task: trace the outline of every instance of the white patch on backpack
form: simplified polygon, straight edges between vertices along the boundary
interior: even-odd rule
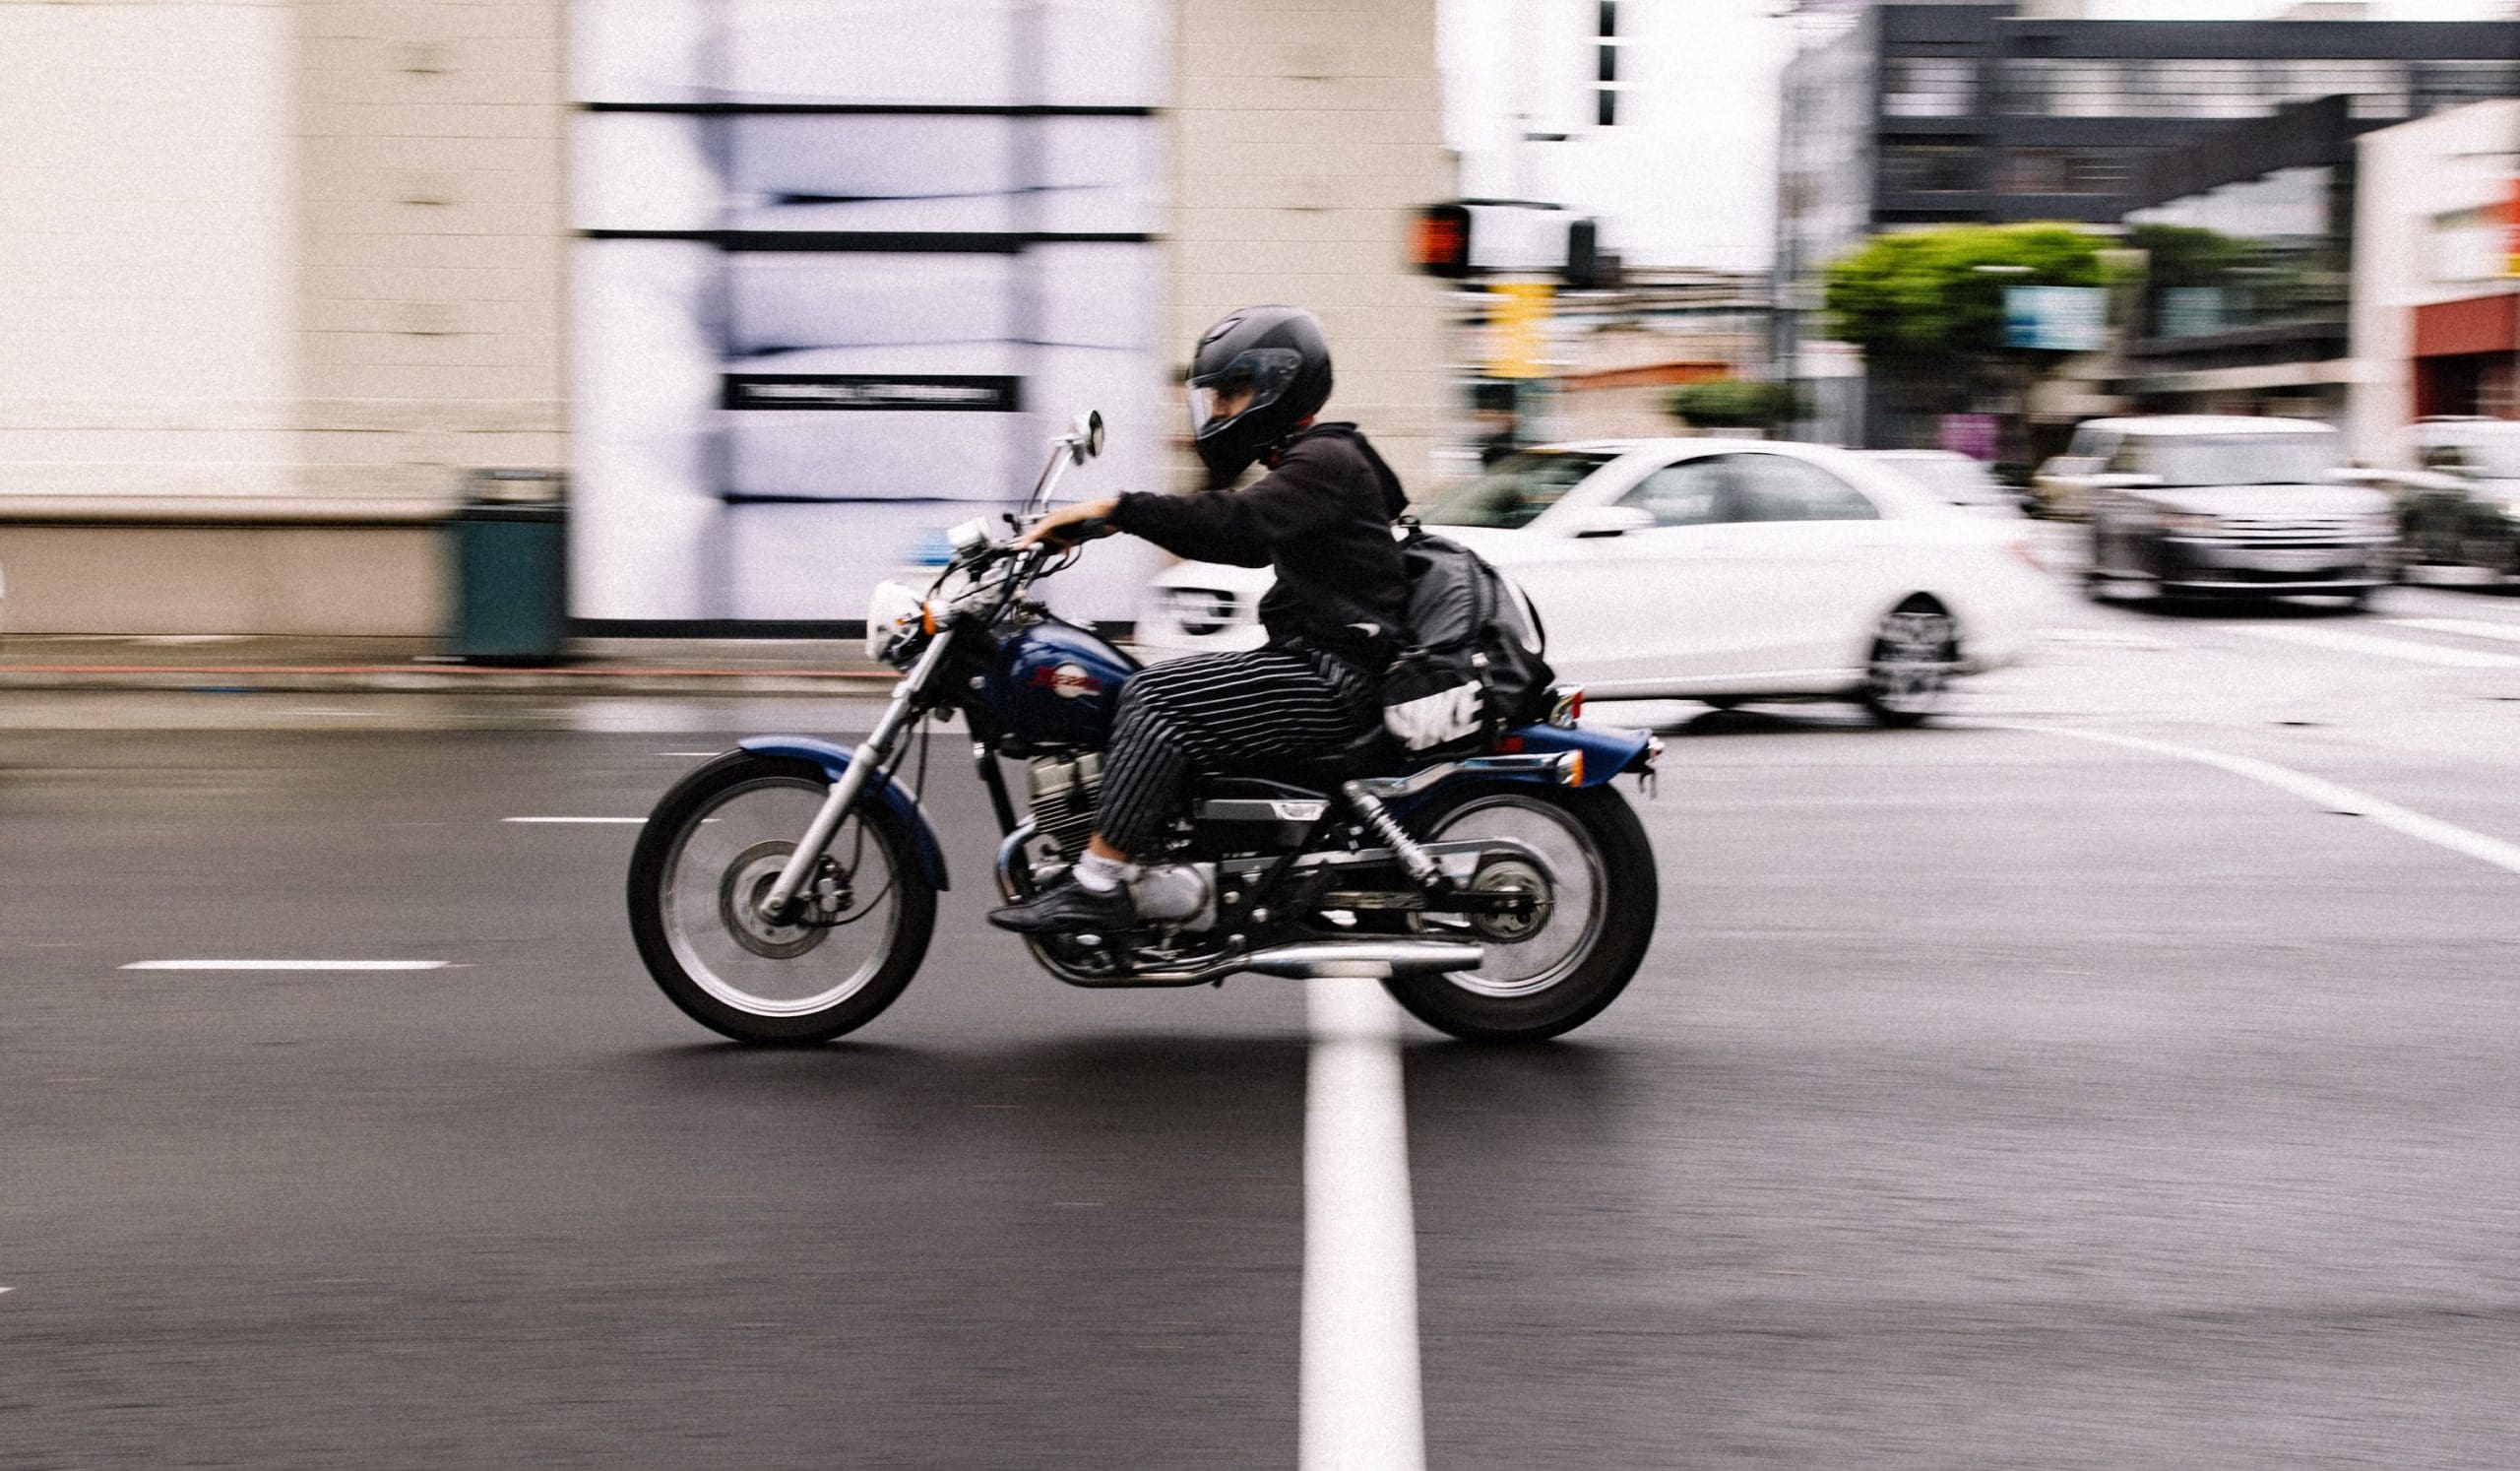
[[[1385,728],[1410,750],[1418,750],[1476,735],[1480,729],[1483,688],[1475,681],[1384,708]]]

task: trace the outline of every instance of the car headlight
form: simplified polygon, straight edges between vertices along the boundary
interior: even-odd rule
[[[2221,529],[2220,518],[2210,514],[2181,512],[2163,512],[2156,518],[2155,527],[2166,534],[2183,536],[2212,536]]]
[[[865,629],[865,649],[868,659],[882,660],[888,657],[900,639],[920,627],[924,610],[922,601],[916,593],[902,584],[887,580],[878,583],[872,593]]]

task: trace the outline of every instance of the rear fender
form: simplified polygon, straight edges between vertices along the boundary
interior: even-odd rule
[[[934,829],[916,800],[880,769],[873,774],[861,796],[881,800],[903,823],[912,836],[914,857],[924,881],[939,892],[949,888],[944,856]],[[751,753],[799,759],[819,767],[836,783],[855,760],[853,752],[835,743],[812,736],[775,735],[747,738],[737,743],[739,748]]]
[[[1502,736],[1493,748],[1496,754],[1581,752],[1583,756],[1582,788],[1605,785],[1622,773],[1649,770],[1661,747],[1651,733],[1611,728],[1537,724],[1516,728]],[[1506,779],[1549,783],[1548,776],[1536,775]]]

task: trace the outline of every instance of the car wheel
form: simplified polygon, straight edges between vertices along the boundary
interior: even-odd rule
[[[1955,620],[1938,603],[1922,595],[1910,599],[1883,618],[1873,641],[1860,700],[1878,722],[1890,728],[1914,727],[1939,712],[1947,698],[1949,682],[1959,664],[1959,643]]]

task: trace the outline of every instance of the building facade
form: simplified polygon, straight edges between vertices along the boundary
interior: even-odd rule
[[[2265,414],[2342,421],[2349,390],[2360,370],[2349,349],[2349,300],[2357,244],[2357,137],[2375,124],[2355,117],[2352,98],[2335,96],[2287,106],[2271,117],[2231,124],[2148,159],[2120,226],[2135,284],[2125,295],[2116,391],[2141,412]]]
[[[2351,327],[2354,355],[2362,370],[2353,386],[2348,426],[2358,454],[2375,465],[2403,464],[2407,453],[2403,429],[2419,416],[2479,415],[2520,418],[2520,99],[2477,104],[2367,134],[2359,140],[2360,191]]]
[[[2337,96],[2354,126],[2379,126],[2520,92],[2520,22],[2383,22],[2311,18],[2239,23],[2087,20],[2024,4],[1888,4],[1823,12],[1805,20],[1805,43],[1786,73],[1779,216],[1780,355],[1799,363],[1813,357],[1820,271],[1874,232],[1942,224],[2064,221],[2111,226],[2145,204],[2148,162],[2244,119],[2269,117],[2283,106]]]
[[[1405,478],[1422,484],[1443,407],[1444,292],[1407,264],[1414,209],[1456,191],[1442,138],[1433,0],[1373,0],[1230,9],[1215,0],[893,0],[823,11],[667,1],[162,0],[136,5],[0,6],[0,109],[17,149],[18,196],[0,232],[0,288],[18,329],[0,373],[0,555],[18,632],[433,634],[445,625],[444,519],[468,471],[500,466],[572,475],[573,610],[582,620],[681,628],[849,621],[863,589],[938,524],[1025,489],[1041,434],[1076,409],[1104,407],[1127,447],[1102,468],[1117,489],[1170,480],[1171,378],[1198,327],[1246,299],[1299,299],[1320,308],[1342,352],[1336,412],[1368,422]],[[1114,591],[1082,612],[1127,616]]]

